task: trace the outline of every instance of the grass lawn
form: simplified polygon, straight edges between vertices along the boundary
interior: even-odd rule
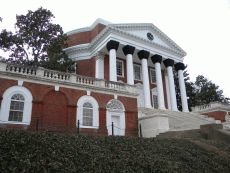
[[[67,173],[78,172],[151,172],[205,172],[210,173],[214,172],[223,173],[230,172],[230,149],[230,144],[216,141],[208,141],[204,139],[198,139],[194,140],[186,139],[164,138],[153,138],[149,139],[137,138],[113,137],[101,137],[78,135],[73,135],[59,134],[40,132],[29,132],[14,130],[10,130],[0,129],[0,173],[14,172],[23,173],[34,173],[32,172],[46,173],[50,172],[55,173],[65,172]]]

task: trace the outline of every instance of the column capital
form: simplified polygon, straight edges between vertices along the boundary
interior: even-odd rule
[[[119,46],[119,42],[112,40],[110,40],[107,44],[106,46],[109,52],[111,49],[113,49],[117,50]]]
[[[157,54],[156,54],[152,56],[151,59],[153,63],[154,64],[158,62],[159,63],[163,62],[162,61],[162,56]]]
[[[135,50],[135,47],[128,45],[127,45],[123,47],[123,51],[126,57],[127,53],[128,54],[134,55],[133,54]]]
[[[176,71],[180,70],[184,70],[185,68],[185,67],[184,63],[178,62],[180,63],[175,64],[175,67]]]
[[[167,59],[163,61],[163,62],[166,67],[171,66],[175,65],[174,64],[174,60],[170,59]]]
[[[150,54],[148,51],[142,50],[137,53],[140,60],[144,59],[148,59],[148,58]]]

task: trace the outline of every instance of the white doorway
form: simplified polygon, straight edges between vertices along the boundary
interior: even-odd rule
[[[107,110],[106,117],[107,122],[106,123],[107,125],[108,135],[112,135],[112,128],[113,128],[113,135],[120,136],[124,136],[125,134],[125,110],[123,104],[118,100],[114,99],[110,101],[109,101],[106,107]],[[112,127],[112,123],[113,123],[113,127]]]
[[[120,120],[120,116],[114,115],[112,115],[111,118],[111,120],[113,124],[113,132],[115,136],[117,136],[121,135],[120,131],[121,132]]]

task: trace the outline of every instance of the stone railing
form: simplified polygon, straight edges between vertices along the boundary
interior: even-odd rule
[[[36,75],[36,69],[32,67],[20,65],[9,64],[5,64],[1,63],[1,67],[2,65],[5,66],[5,71],[16,73],[21,74]]]
[[[33,79],[35,76],[38,81],[39,79],[48,81],[53,82],[63,82],[61,83],[67,85],[71,83],[71,85],[76,84],[81,85],[87,87],[87,86],[94,87],[96,88],[94,89],[101,89],[119,92],[124,92],[128,94],[132,94],[137,95],[137,88],[134,86],[123,83],[117,82],[108,81],[99,79],[97,79],[90,77],[83,76],[71,73],[67,73],[51,70],[45,69],[41,67],[35,68],[30,66],[26,66],[13,64],[9,64],[0,62],[0,72],[4,72],[4,74],[15,74],[20,75],[23,77],[30,76],[30,79]]]
[[[192,111],[195,112],[203,112],[214,109],[218,109],[216,108],[228,111],[230,111],[230,105],[226,103],[216,102],[211,102],[211,103],[204,105],[193,107],[192,106]]]

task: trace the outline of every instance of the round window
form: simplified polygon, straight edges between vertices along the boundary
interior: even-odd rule
[[[148,32],[147,34],[147,38],[151,41],[154,39],[154,35],[153,37],[152,33]]]

